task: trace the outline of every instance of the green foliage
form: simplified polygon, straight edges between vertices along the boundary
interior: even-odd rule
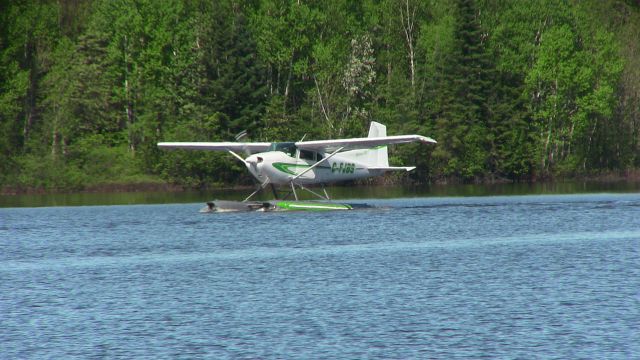
[[[640,8],[625,0],[587,0],[576,2],[556,0],[511,1],[471,0],[420,1],[416,0],[340,0],[318,1],[275,0],[241,1],[170,0],[26,1],[0,1],[0,185],[56,189],[76,189],[100,183],[166,180],[188,186],[252,183],[241,163],[223,154],[159,151],[157,141],[231,141],[241,130],[247,130],[252,141],[273,141],[363,136],[372,120],[387,124],[389,134],[418,133],[434,137],[439,143],[434,147],[413,145],[390,148],[392,162],[419,165],[410,178],[417,183],[442,180],[477,181],[496,178],[517,181],[557,175],[640,168]]]
[[[61,159],[45,158],[35,155],[26,155],[20,157],[16,160],[16,164],[20,170],[10,179],[13,186],[20,188],[31,189],[60,190],[78,190],[83,188],[83,186],[90,182],[90,178],[75,166],[66,164]]]

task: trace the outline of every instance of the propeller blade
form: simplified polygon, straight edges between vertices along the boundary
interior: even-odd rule
[[[246,129],[240,132],[235,136],[235,140],[238,142],[244,142],[243,140],[246,138],[248,138],[248,133]],[[245,147],[243,150],[243,153],[244,151],[246,157],[250,156],[251,154],[249,150]]]
[[[239,142],[244,138],[247,137],[247,130],[244,130],[240,132],[235,136],[235,140]]]

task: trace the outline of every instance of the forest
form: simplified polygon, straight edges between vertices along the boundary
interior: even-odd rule
[[[456,182],[532,181],[610,173],[623,173],[640,169],[640,4],[632,0],[143,0],[0,0],[0,189],[80,190],[103,184],[169,183],[188,188],[251,184],[242,164],[226,153],[163,151],[155,147],[158,141],[233,141],[236,134],[246,130],[250,141],[306,140],[365,136],[370,120],[386,123],[389,135],[418,133],[438,140],[437,146],[407,145],[390,148],[390,162],[419,166],[412,174],[388,180],[413,183]]]

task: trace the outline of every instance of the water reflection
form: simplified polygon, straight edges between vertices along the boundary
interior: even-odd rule
[[[326,188],[332,199],[378,198],[382,199],[395,198],[424,197],[481,196],[515,195],[558,194],[587,193],[621,193],[640,192],[640,182],[562,182],[558,183],[534,183],[475,185],[477,184],[463,185],[400,186],[335,186]],[[242,200],[250,193],[251,189],[232,190],[228,189],[213,189],[205,191],[161,192],[82,193],[64,194],[40,194],[0,196],[0,207],[37,207],[60,206],[105,205],[184,203],[197,203],[215,199],[226,200]],[[272,198],[271,192],[267,191],[256,200],[268,200]],[[306,199],[314,198],[300,191],[301,198]]]

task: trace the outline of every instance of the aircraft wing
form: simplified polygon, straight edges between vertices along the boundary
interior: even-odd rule
[[[296,142],[295,145],[300,149],[309,150],[319,152],[332,152],[342,147],[344,151],[351,150],[366,149],[393,144],[397,144],[414,142],[431,143],[436,143],[436,141],[428,137],[417,135],[399,135],[395,136],[373,137],[361,138],[341,139],[329,140],[307,141]]]
[[[235,142],[161,142],[157,144],[159,148],[168,149],[204,150],[217,151],[234,151],[238,152],[243,151],[248,151],[252,153],[267,151],[272,144],[268,142],[255,142],[251,143]]]

